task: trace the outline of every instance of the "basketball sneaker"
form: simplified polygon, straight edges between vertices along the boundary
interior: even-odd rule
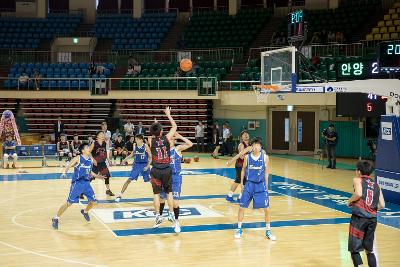
[[[121,196],[117,196],[115,200],[115,202],[119,203],[121,200]]]
[[[243,233],[242,229],[241,228],[237,228],[235,231],[234,237],[238,239],[240,239],[242,237]]]
[[[272,241],[276,241],[276,236],[273,235],[271,231],[272,230],[266,230],[266,237]]]
[[[89,214],[84,211],[84,209],[81,209],[81,213],[84,217],[86,221],[90,221],[90,219]]]
[[[174,214],[172,212],[168,212],[168,221],[173,222],[175,221]]]
[[[153,228],[159,228],[159,227],[163,221],[163,217],[161,215],[157,215],[156,218],[155,225],[154,223]]]
[[[107,191],[106,189],[106,194],[109,196],[114,196],[114,195],[110,189],[108,189]]]
[[[235,202],[233,198],[234,197],[226,196],[226,200],[229,202],[234,203]]]
[[[179,220],[176,220],[174,228],[175,233],[180,233],[181,232],[181,228],[180,225]]]
[[[57,218],[52,218],[52,225],[53,229],[58,230],[58,222],[59,222]]]

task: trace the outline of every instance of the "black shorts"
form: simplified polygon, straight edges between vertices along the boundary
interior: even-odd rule
[[[102,175],[106,177],[106,178],[110,178],[110,173],[108,168],[106,162],[101,162],[96,164],[98,165],[96,167],[93,163],[92,171],[96,174]]]
[[[167,193],[167,194],[171,192],[172,192],[172,171],[170,167],[164,169],[160,169],[153,167],[150,172],[151,180],[150,179],[152,186],[154,195],[155,194],[159,194],[163,191]]]
[[[365,249],[366,251],[371,252],[373,251],[373,247],[375,230],[377,225],[377,218],[364,218],[353,214],[351,218],[349,230],[348,251],[353,252],[359,252]]]
[[[236,177],[234,182],[240,184],[241,180],[241,175],[242,167],[235,167],[236,171]],[[244,178],[243,184],[245,184],[247,179],[246,180],[246,175]]]

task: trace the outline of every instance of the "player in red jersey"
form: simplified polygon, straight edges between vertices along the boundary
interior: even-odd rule
[[[373,171],[373,167],[371,163],[367,161],[361,161],[357,163],[356,177],[353,180],[353,184],[354,192],[352,196],[348,201],[348,205],[352,210],[352,215],[350,223],[349,232],[348,249],[351,254],[354,266],[362,266],[363,262],[359,252],[365,250],[367,257],[369,267],[373,267],[377,266],[376,259],[373,250],[374,236],[377,224],[377,211],[385,207],[385,201],[380,187],[370,175]]]
[[[171,115],[171,108],[167,106],[164,111],[171,124],[171,128],[167,135],[163,135],[162,125],[156,121],[151,125],[150,130],[151,137],[149,137],[148,142],[150,146],[152,157],[152,164],[153,166],[150,173],[152,186],[154,195],[154,205],[156,216],[156,220],[153,227],[156,228],[163,222],[162,215],[160,212],[160,194],[163,190],[167,195],[167,200],[169,209],[170,217],[174,218],[172,187],[172,170],[170,166],[171,159],[170,156],[170,142],[173,138],[177,129],[177,125]]]

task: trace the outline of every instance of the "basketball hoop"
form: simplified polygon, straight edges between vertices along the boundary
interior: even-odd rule
[[[265,103],[265,105],[268,101],[268,97],[270,93],[279,91],[281,89],[279,85],[266,85],[261,84],[257,85],[252,85],[255,95],[256,93],[257,103]]]

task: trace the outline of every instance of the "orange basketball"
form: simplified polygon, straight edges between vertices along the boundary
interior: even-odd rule
[[[180,69],[185,72],[187,72],[191,70],[192,68],[192,61],[189,59],[182,59],[180,62]]]

